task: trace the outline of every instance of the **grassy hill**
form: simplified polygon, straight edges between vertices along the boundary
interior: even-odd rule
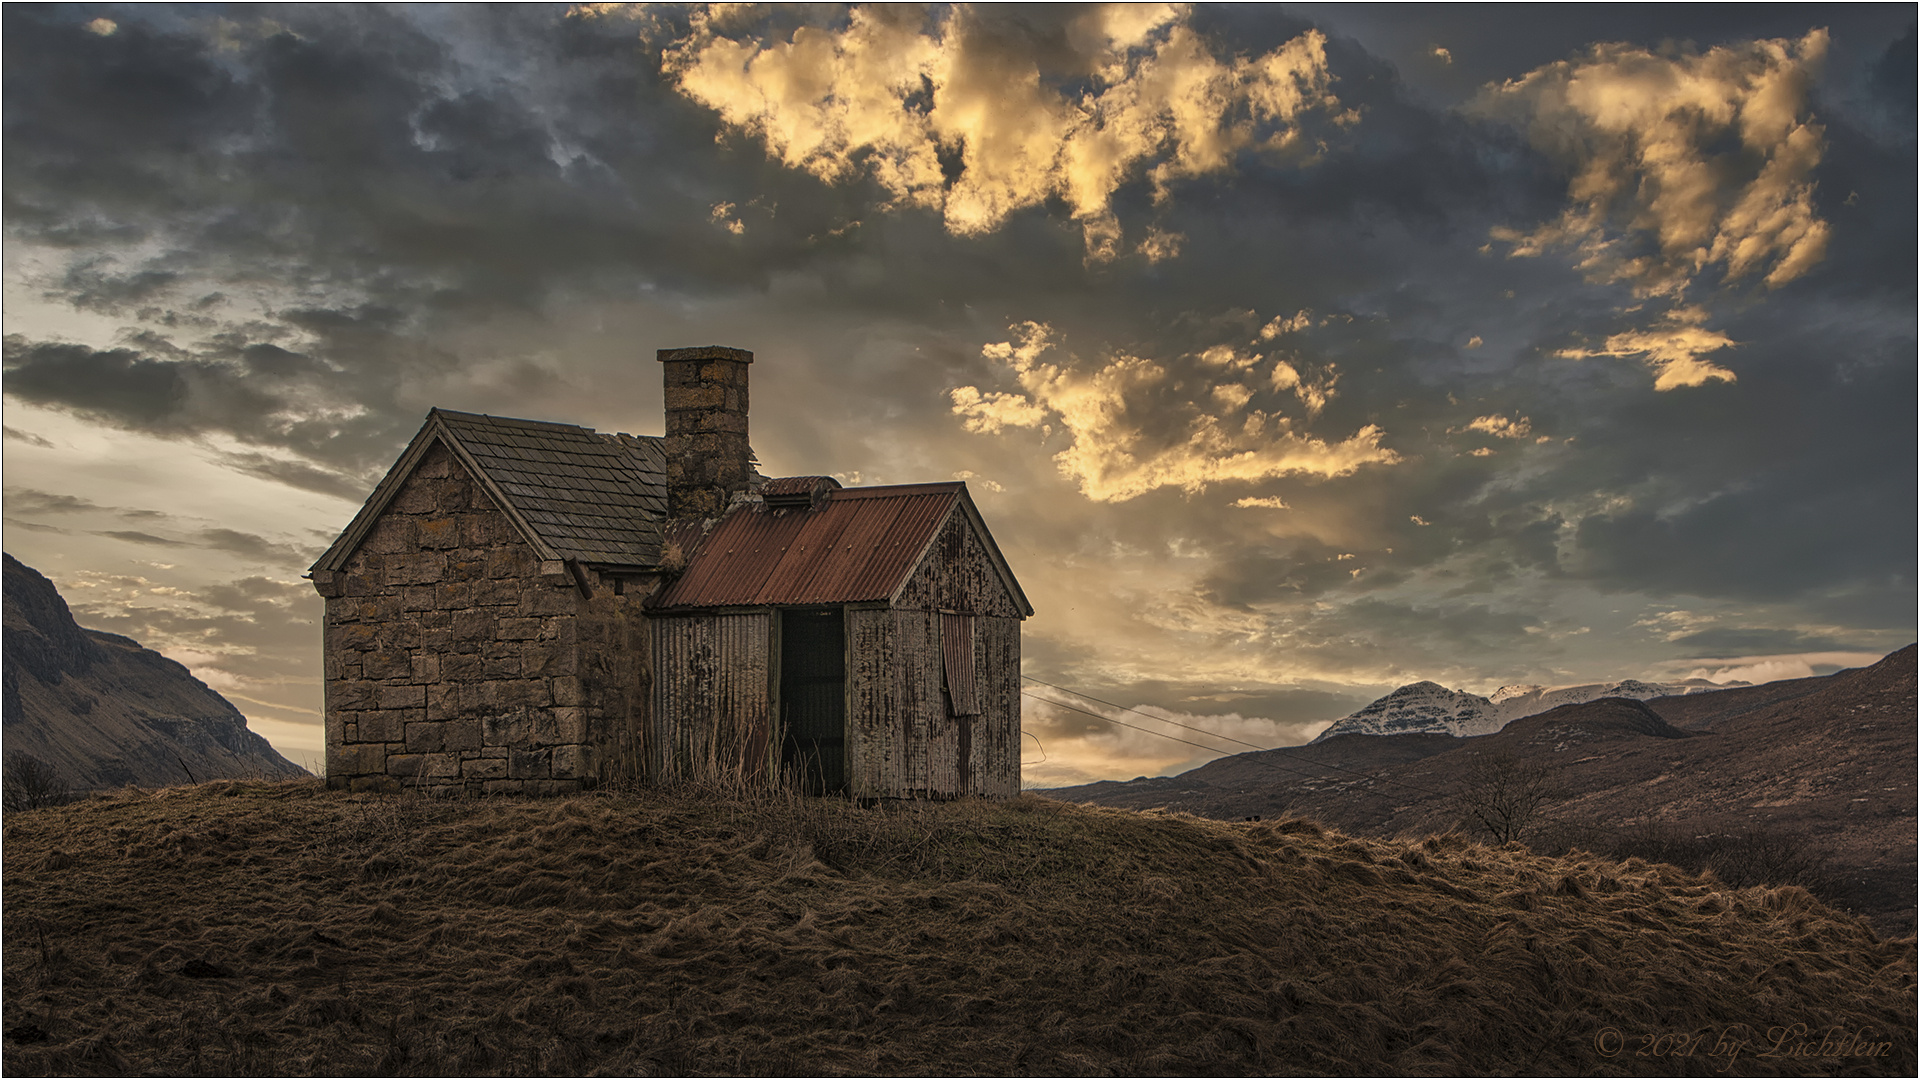
[[[733,800],[661,793],[464,802],[326,793],[315,780],[124,791],[5,818],[4,1063],[7,1075],[96,1073],[227,1074],[889,1074],[1621,1073],[1678,1074],[1731,1074],[1911,1074],[1915,1065],[1915,940],[1886,940],[1796,888],[1732,890],[1668,867],[1481,847],[1450,835],[1406,842],[1348,838],[1300,821],[1229,823],[1040,800],[869,808],[814,799]]]

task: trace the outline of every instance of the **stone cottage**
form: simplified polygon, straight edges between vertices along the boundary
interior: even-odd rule
[[[710,347],[660,351],[667,400],[664,437],[604,434],[580,426],[436,410],[309,576],[325,601],[327,783],[336,788],[464,793],[563,793],[615,782],[655,783],[696,777],[747,782],[788,775],[812,790],[866,797],[1010,796],[1019,789],[1020,622],[1033,611],[962,483],[846,488],[827,477],[762,478],[747,441],[749,351]]]

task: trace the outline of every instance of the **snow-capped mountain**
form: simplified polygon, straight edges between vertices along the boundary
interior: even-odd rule
[[[1746,683],[1714,684],[1698,678],[1669,683],[1652,683],[1630,679],[1613,682],[1551,688],[1534,685],[1505,685],[1488,697],[1452,690],[1428,680],[1404,686],[1337,721],[1313,741],[1318,742],[1339,734],[1389,735],[1411,733],[1443,733],[1465,738],[1498,731],[1511,721],[1565,705],[1614,696],[1639,700],[1740,686]]]

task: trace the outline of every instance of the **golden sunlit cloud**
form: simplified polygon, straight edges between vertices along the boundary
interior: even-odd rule
[[[1281,497],[1271,496],[1269,497],[1246,497],[1235,501],[1232,506],[1238,508],[1292,509]]]
[[[938,209],[953,235],[977,235],[997,229],[1011,213],[1055,197],[1064,199],[1084,233],[1090,260],[1116,258],[1123,232],[1110,204],[1117,189],[1144,169],[1159,201],[1168,198],[1172,182],[1224,171],[1243,149],[1282,149],[1298,141],[1301,114],[1319,108],[1348,123],[1329,87],[1324,34],[1309,30],[1262,57],[1218,57],[1188,24],[1184,5],[1097,5],[1068,24],[1066,40],[1091,76],[1091,90],[1072,94],[1048,82],[1034,44],[989,28],[981,14],[963,6],[944,14],[909,6],[856,6],[843,28],[801,27],[783,41],[732,27],[741,20],[717,8],[694,13],[690,36],[664,50],[665,69],[683,94],[717,111],[728,128],[757,137],[782,163],[832,182],[867,173],[891,195],[891,205]],[[1153,230],[1136,249],[1153,261],[1176,256],[1180,237]]]
[[[102,37],[109,36],[115,33],[118,28],[116,21],[103,17],[98,17],[88,22],[85,27],[89,32]]]
[[[1827,50],[1827,33],[1816,29],[1798,41],[1766,40],[1713,48],[1707,52],[1658,54],[1624,44],[1599,44],[1583,59],[1553,63],[1485,93],[1480,109],[1524,125],[1536,147],[1576,169],[1563,216],[1529,233],[1496,228],[1495,238],[1511,243],[1514,256],[1533,256],[1563,245],[1577,249],[1582,267],[1598,280],[1630,281],[1641,296],[1679,296],[1704,269],[1717,264],[1731,280],[1756,272],[1773,288],[1799,277],[1823,257],[1830,229],[1813,208],[1813,172],[1824,150],[1823,129],[1804,114],[1811,81]],[[1619,234],[1637,234],[1653,241],[1657,251],[1628,250]]]
[[[1524,438],[1531,433],[1531,423],[1529,418],[1523,416],[1515,419],[1494,415],[1477,417],[1468,424],[1464,430],[1475,431],[1501,438],[1516,439]]]
[[[1722,333],[1704,328],[1707,312],[1697,305],[1668,310],[1651,328],[1611,334],[1602,347],[1595,349],[1570,348],[1557,351],[1555,355],[1565,358],[1582,359],[1602,356],[1621,357],[1642,357],[1657,373],[1654,389],[1663,390],[1702,385],[1709,381],[1736,381],[1733,372],[1701,358],[1705,355],[1737,344]]]
[[[1164,486],[1195,492],[1225,481],[1251,482],[1289,475],[1342,477],[1365,465],[1398,463],[1400,455],[1380,445],[1385,432],[1370,424],[1337,444],[1297,432],[1291,418],[1270,411],[1245,408],[1252,396],[1243,385],[1222,395],[1211,386],[1203,396],[1181,397],[1166,364],[1118,353],[1092,365],[1042,359],[1055,347],[1050,326],[1028,321],[1012,328],[1013,340],[985,345],[982,354],[1011,372],[1023,392],[984,392],[970,385],[951,390],[952,410],[970,431],[991,435],[1009,427],[1061,428],[1071,443],[1054,457],[1060,472],[1076,481],[1082,493],[1094,501],[1124,501]],[[1209,349],[1198,357],[1203,365],[1218,352]],[[1145,419],[1156,419],[1151,436]]]
[[[1734,379],[1734,373],[1701,357],[1733,344],[1724,334],[1705,328],[1706,310],[1680,301],[1700,276],[1715,267],[1728,283],[1757,274],[1770,290],[1802,276],[1825,256],[1830,230],[1813,205],[1814,171],[1824,154],[1824,131],[1806,112],[1811,83],[1828,49],[1827,33],[1818,28],[1796,41],[1778,39],[1660,54],[1624,44],[1598,44],[1583,58],[1549,65],[1484,93],[1479,108],[1525,126],[1535,146],[1575,169],[1565,212],[1530,233],[1503,227],[1492,231],[1519,258],[1562,248],[1575,250],[1578,266],[1594,281],[1627,283],[1640,298],[1663,298],[1675,306],[1649,328],[1612,335],[1602,349],[1563,349],[1561,357],[1642,356],[1656,371],[1657,391]]]

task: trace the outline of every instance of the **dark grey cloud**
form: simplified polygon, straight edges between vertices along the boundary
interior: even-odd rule
[[[1874,651],[1877,642],[1864,646],[1857,641],[1788,629],[1751,627],[1747,628],[1716,628],[1683,635],[1670,641],[1682,657],[1702,659],[1812,652]]]
[[[1592,594],[1635,619],[1643,607],[1764,607],[1671,647],[1698,654],[1865,642],[1913,623],[1915,311],[1912,12],[1904,8],[1198,8],[1190,24],[1222,56],[1257,56],[1315,25],[1327,31],[1331,89],[1358,120],[1312,111],[1293,150],[1240,153],[1225,170],[1172,180],[1161,200],[1143,167],[1112,193],[1127,249],[1112,262],[1088,262],[1081,226],[1061,199],[1017,211],[991,233],[955,237],[935,210],[896,205],[859,170],[832,183],[778,164],[755,139],[674,90],[659,61],[688,18],[677,8],[636,20],[569,18],[542,8],[104,8],[120,30],[102,38],[72,8],[4,8],[8,240],[43,257],[24,293],[120,330],[82,345],[49,331],[8,338],[4,390],[12,399],[144,434],[196,442],[228,470],[357,503],[434,405],[657,432],[659,390],[650,349],[719,340],[757,350],[755,441],[772,471],[862,472],[904,482],[968,471],[1005,547],[1072,592],[1166,587],[1185,624],[1137,598],[1143,654],[1241,658],[1249,697],[1223,699],[1224,676],[1142,678],[1116,656],[1139,642],[1072,640],[1047,611],[1028,636],[1029,671],[1075,674],[1127,703],[1300,722],[1352,711],[1339,689],[1276,690],[1312,671],[1361,670],[1369,681],[1428,663],[1500,677],[1590,648],[1641,657],[1651,636],[1569,638]],[[1513,259],[1491,230],[1535,228],[1562,213],[1573,171],[1470,103],[1485,87],[1615,40],[1678,52],[1759,37],[1795,37],[1828,25],[1834,44],[1811,107],[1826,136],[1813,199],[1832,236],[1823,262],[1778,290],[1705,272],[1688,293],[1738,345],[1715,356],[1739,381],[1658,393],[1641,358],[1557,356],[1645,323],[1629,283],[1590,281],[1569,250]],[[1181,445],[1202,410],[1224,375],[1195,358],[1221,344],[1289,361],[1333,387],[1317,412],[1258,370],[1243,376],[1249,403],[1334,444],[1373,424],[1398,460],[1333,478],[1286,475],[1090,502],[1054,463],[1068,443],[1058,427],[972,436],[952,413],[951,388],[1015,389],[1005,368],[980,352],[1028,318],[1051,325],[1074,371],[1137,355],[1170,372],[1122,410],[1137,453]],[[1074,11],[985,10],[976,31],[1070,89],[1092,86],[1064,28]],[[138,536],[279,566],[302,564],[309,531],[290,524],[295,540],[160,518]],[[802,25],[844,27],[839,10],[782,8],[756,16],[771,41]],[[1132,249],[1150,228],[1181,236],[1180,257],[1156,263]],[[1520,440],[1470,429],[1486,416],[1530,425]],[[1261,327],[1304,310],[1310,319],[1276,339]],[[1290,510],[1234,507],[1242,497],[1282,499]],[[63,513],[8,497],[9,514]]]
[[[4,430],[4,437],[9,440],[13,440],[44,448],[53,448],[54,444],[49,440],[34,433],[7,426]]]
[[[7,488],[5,494],[5,501],[8,509],[21,513],[47,514],[73,513],[106,509],[89,500],[68,494],[47,492],[29,488]]]
[[[136,530],[106,530],[97,534],[136,544],[165,547],[186,547],[191,545],[185,541],[167,538]]]

